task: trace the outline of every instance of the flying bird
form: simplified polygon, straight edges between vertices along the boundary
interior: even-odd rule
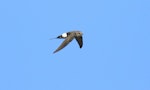
[[[53,53],[55,53],[59,51],[69,44],[74,38],[75,38],[80,48],[82,48],[83,44],[83,40],[82,37],[83,33],[80,31],[69,31],[71,32],[67,32],[62,34],[55,38],[58,39],[65,39],[62,43]]]

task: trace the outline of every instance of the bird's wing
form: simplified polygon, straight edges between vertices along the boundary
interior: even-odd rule
[[[74,38],[74,34],[70,34],[62,43],[53,53],[55,53],[62,49],[70,43]]]
[[[82,36],[77,36],[79,37],[75,37],[76,41],[77,41],[79,46],[80,46],[81,49],[83,45],[83,40]]]

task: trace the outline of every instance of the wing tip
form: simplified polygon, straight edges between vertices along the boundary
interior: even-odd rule
[[[58,51],[54,51],[53,54],[54,54]]]

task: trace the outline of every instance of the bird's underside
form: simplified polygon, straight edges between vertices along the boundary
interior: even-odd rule
[[[59,51],[65,47],[75,38],[78,43],[79,47],[82,48],[83,44],[82,36],[82,32],[78,31],[73,31],[71,32],[63,33],[63,34],[57,37],[58,38],[60,39],[63,38],[65,39],[62,43],[53,53],[55,53]]]

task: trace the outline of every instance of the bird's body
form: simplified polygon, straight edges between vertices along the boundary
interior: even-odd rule
[[[82,34],[83,36],[82,32],[78,31],[70,31],[72,32],[63,33],[63,34],[58,36],[57,39],[65,39],[62,43],[53,53],[55,53],[62,49],[66,46],[75,38],[78,43],[80,48],[82,48],[83,45]]]

